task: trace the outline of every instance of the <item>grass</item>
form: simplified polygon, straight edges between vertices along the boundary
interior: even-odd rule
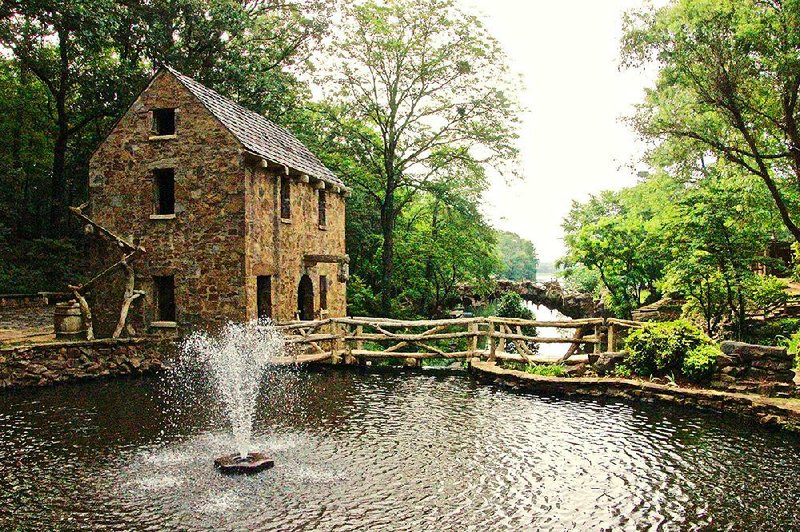
[[[523,371],[530,374],[542,376],[561,377],[566,377],[566,367],[562,364],[527,364],[516,362],[506,362],[506,366],[512,369]]]

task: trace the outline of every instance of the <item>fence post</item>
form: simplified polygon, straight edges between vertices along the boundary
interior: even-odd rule
[[[335,365],[341,363],[341,354],[344,348],[344,343],[342,339],[344,335],[343,333],[344,329],[343,325],[335,321],[331,321],[331,333],[337,338],[330,342],[331,358],[331,364]]]
[[[478,337],[479,327],[477,322],[469,323],[468,331],[474,335],[470,337],[468,346],[469,355],[467,355],[471,358],[476,356],[478,345]]]
[[[505,352],[506,350],[506,342],[507,342],[505,338],[499,338],[497,344],[498,344],[498,348],[501,352]],[[499,329],[501,333],[506,333],[506,334],[510,332],[507,327],[506,324],[500,324],[500,328]]]
[[[601,349],[602,336],[601,334],[599,325],[595,324],[594,327],[594,338],[595,342],[594,344],[593,353],[597,354],[600,353]]]
[[[607,350],[609,352],[616,352],[616,340],[615,327],[613,323],[608,324],[608,332],[607,343],[608,341]]]
[[[495,330],[495,323],[490,320],[489,323],[488,337],[489,349],[489,363],[495,363],[496,347],[496,341],[494,336]]]

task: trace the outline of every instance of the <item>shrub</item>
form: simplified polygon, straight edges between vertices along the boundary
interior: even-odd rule
[[[685,320],[678,320],[671,322],[646,324],[642,329],[637,329],[629,335],[626,341],[626,351],[625,364],[633,373],[646,376],[652,375],[660,376],[681,371],[684,357],[690,351],[701,345],[709,344],[711,340],[697,327]]]
[[[496,312],[498,316],[510,318],[517,318],[529,320],[535,319],[533,312],[525,306],[521,296],[515,292],[507,292],[501,296],[496,305]],[[525,335],[534,337],[538,334],[536,327],[530,326],[523,326],[520,331]],[[506,350],[509,352],[516,352],[516,347],[513,341],[506,342]],[[534,343],[527,343],[528,348],[533,352],[538,352],[538,345]]]
[[[525,372],[536,375],[545,376],[562,377],[565,373],[565,368],[563,365],[549,364],[529,364],[525,368]]]
[[[703,382],[710,379],[715,365],[716,359],[720,352],[716,345],[708,344],[703,344],[689,351],[684,358],[682,366],[682,374],[689,380],[695,382]]]
[[[632,372],[630,368],[624,364],[619,364],[614,367],[613,375],[617,377],[628,378],[632,376]]]

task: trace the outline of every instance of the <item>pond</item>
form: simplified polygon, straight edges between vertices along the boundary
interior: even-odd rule
[[[665,407],[523,395],[476,384],[466,374],[430,373],[360,373],[330,370],[326,372],[298,372],[282,379],[287,393],[262,393],[256,425],[256,448],[267,449],[277,462],[275,468],[252,477],[224,477],[211,467],[213,457],[232,450],[233,442],[204,400],[169,401],[160,378],[103,381],[0,393],[0,529],[275,529],[434,529],[438,530],[535,529],[790,529],[800,523],[800,439],[763,430],[739,419]]]

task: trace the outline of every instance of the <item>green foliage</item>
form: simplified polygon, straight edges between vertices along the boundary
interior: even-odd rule
[[[800,319],[796,318],[782,318],[764,321],[762,320],[748,322],[742,340],[749,343],[764,345],[784,345],[786,338],[792,337],[795,333],[800,332]]]
[[[571,290],[583,293],[591,294],[599,297],[602,284],[598,270],[590,268],[582,264],[578,264],[566,270],[564,276],[564,286],[567,290]]]
[[[488,169],[508,169],[511,176],[517,172],[516,124],[518,115],[513,84],[500,46],[478,18],[463,10],[455,0],[393,0],[343,4],[337,36],[326,50],[330,56],[317,76],[338,135],[336,139],[353,161],[345,175],[361,199],[357,200],[370,224],[356,222],[374,238],[367,238],[364,244],[377,247],[371,271],[356,272],[380,294],[382,314],[406,315],[416,313],[435,315],[448,307],[456,282],[485,278],[485,273],[496,271],[494,235],[488,235],[479,207]]]
[[[534,244],[514,233],[505,231],[497,231],[498,253],[503,264],[500,277],[513,280],[536,280],[538,260]]]
[[[625,344],[626,348],[625,365],[630,368],[633,373],[644,376],[661,376],[681,371],[684,358],[692,350],[699,346],[709,344],[710,340],[699,328],[684,320],[678,320],[673,322],[655,323],[648,323],[643,328],[633,331],[626,340]]]
[[[8,250],[0,255],[0,293],[33,293],[41,291],[65,291],[67,282],[76,283],[82,281],[82,276],[76,273],[84,269],[85,252],[75,247],[73,241],[66,239],[56,239],[40,238],[18,242],[13,246],[9,245],[0,236],[0,249]]]
[[[797,125],[797,104],[800,87],[795,76],[800,66],[800,56],[789,51],[800,47],[800,34],[797,30],[800,17],[800,2],[759,2],[751,0],[704,1],[675,0],[661,7],[650,6],[628,13],[625,19],[622,51],[624,64],[632,66],[649,66],[654,60],[660,68],[655,87],[648,91],[632,122],[642,136],[656,145],[655,153],[688,181],[694,182],[714,176],[714,169],[727,166],[743,177],[750,177],[772,206],[772,215],[795,240],[800,239],[797,216],[800,193],[800,160],[789,146],[800,144]]]
[[[704,382],[710,379],[715,365],[717,356],[722,353],[716,345],[708,344],[702,344],[688,351],[683,361],[681,368],[682,374],[690,381],[699,383]]]
[[[516,318],[528,320],[534,320],[535,316],[531,310],[525,306],[521,296],[515,292],[505,292],[496,303],[496,315],[501,317]],[[533,326],[524,326],[519,328],[523,335],[530,336],[537,336],[537,329]],[[512,340],[506,343],[506,350],[513,353],[517,349]],[[538,344],[528,342],[527,348],[534,352],[538,352]]]
[[[766,276],[755,276],[747,288],[748,292],[748,309],[755,313],[756,312],[767,318],[774,312],[784,306],[788,300],[787,284],[784,280],[768,275]]]
[[[633,372],[630,367],[624,364],[618,364],[614,367],[613,374],[616,377],[625,378],[629,378],[633,376]]]
[[[557,364],[528,364],[524,369],[525,372],[535,375],[557,377],[564,377],[566,370],[565,366]]]
[[[595,272],[603,286],[611,310],[619,317],[629,317],[632,310],[643,304],[647,296],[658,297],[655,285],[663,274],[663,269],[669,257],[662,235],[664,205],[670,203],[679,189],[674,182],[662,176],[645,181],[634,187],[620,191],[606,191],[592,197],[585,203],[574,202],[571,209],[562,224],[567,253],[561,261],[568,271],[567,277],[579,275],[578,279],[587,283],[592,282],[584,270]]]
[[[496,311],[498,316],[530,320],[534,320],[533,312],[525,306],[522,298],[517,292],[505,292],[497,302]]]

